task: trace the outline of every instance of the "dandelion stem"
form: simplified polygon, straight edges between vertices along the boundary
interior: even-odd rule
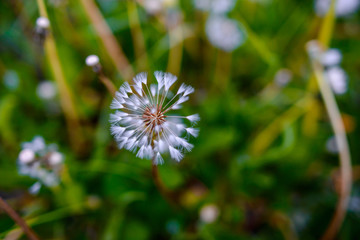
[[[13,210],[9,204],[1,197],[0,198],[0,207],[19,225],[30,240],[39,240],[39,238],[35,233],[26,223],[16,212],[14,209]]]
[[[155,184],[157,188],[160,193],[164,198],[171,206],[176,207],[177,205],[174,200],[171,193],[164,184],[159,174],[158,167],[156,163],[155,162],[155,155],[152,160],[152,176]]]
[[[92,23],[104,46],[117,69],[119,73],[125,81],[129,81],[133,75],[133,71],[131,66],[121,47],[118,43],[116,39],[97,6],[96,5],[93,0],[81,0],[84,9],[88,17]]]
[[[339,151],[340,169],[340,194],[336,209],[330,224],[321,239],[326,240],[330,239],[334,239],[337,233],[340,228],[345,217],[347,207],[349,200],[352,184],[352,179],[351,158],[347,139],[344,126],[339,109],[332,91],[324,76],[323,71],[323,67],[316,59],[312,59],[312,65],[319,88],[324,101],[325,106],[328,113],[333,130],[335,135],[336,143],[338,147]]]

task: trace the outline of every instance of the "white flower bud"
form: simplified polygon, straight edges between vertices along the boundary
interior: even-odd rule
[[[98,64],[99,64],[99,57],[96,55],[89,55],[86,59],[85,61],[87,66],[93,67]]]
[[[38,19],[37,17],[36,24],[39,28],[43,28],[44,29],[49,28],[50,24],[49,20],[47,19],[49,18],[43,17],[39,17]]]

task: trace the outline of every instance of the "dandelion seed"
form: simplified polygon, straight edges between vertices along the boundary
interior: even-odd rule
[[[207,20],[206,27],[206,33],[209,40],[212,45],[225,51],[229,52],[234,50],[244,43],[245,39],[245,32],[242,28],[239,23],[224,16],[212,16]]]
[[[188,95],[194,92],[193,87],[182,84],[176,94],[172,94],[170,90],[173,85],[177,81],[177,77],[169,73],[165,73],[157,70],[154,74],[158,84],[148,84],[147,73],[140,73],[133,78],[134,84],[130,86],[128,83],[124,83],[117,92],[110,106],[111,109],[118,110],[110,115],[111,133],[114,137],[120,149],[124,148],[130,151],[135,151],[137,157],[142,158],[153,159],[153,164],[160,164],[164,163],[163,154],[169,154],[172,159],[179,162],[183,157],[184,152],[192,151],[193,146],[182,135],[191,135],[197,137],[199,130],[191,128],[187,128],[183,121],[187,119],[190,123],[194,124],[201,119],[198,114],[188,116],[170,115],[169,112],[175,109],[181,108],[180,104],[185,102],[189,99]]]
[[[31,142],[27,142],[22,144],[22,149],[18,157],[18,166],[19,174],[28,176],[38,180],[40,184],[35,184],[29,189],[30,193],[36,193],[41,188],[37,185],[42,184],[51,187],[58,185],[60,181],[60,172],[62,168],[63,160],[63,155],[56,150],[57,146],[53,144],[51,145],[46,145],[44,140],[41,136],[36,136]]]

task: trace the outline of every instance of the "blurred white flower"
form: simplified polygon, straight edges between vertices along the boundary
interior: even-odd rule
[[[293,76],[292,72],[288,69],[281,69],[279,70],[278,70],[275,76],[274,81],[277,86],[282,87],[286,86],[290,81]]]
[[[209,204],[204,206],[203,206],[200,211],[200,220],[205,223],[212,223],[216,221],[219,215],[219,211],[218,207],[214,204]]]
[[[194,4],[195,8],[202,11],[206,11],[217,14],[222,14],[230,12],[234,7],[235,6],[236,0],[194,0]]]
[[[111,132],[117,142],[120,149],[123,148],[133,152],[137,151],[137,157],[142,158],[153,159],[153,164],[163,164],[162,154],[169,153],[171,158],[179,162],[183,157],[184,151],[189,151],[194,147],[182,135],[191,135],[195,137],[198,135],[198,130],[191,127],[187,127],[183,122],[184,120],[194,124],[201,119],[198,114],[187,116],[183,116],[169,115],[168,112],[181,108],[181,104],[189,99],[188,95],[194,92],[194,88],[183,83],[175,94],[170,92],[170,87],[176,82],[177,77],[169,73],[158,71],[154,73],[158,84],[149,84],[147,81],[147,73],[140,73],[133,78],[134,84],[130,86],[126,81],[120,88],[112,102],[109,108],[118,110],[115,113],[110,115],[111,128]]]
[[[41,136],[37,136],[30,142],[23,143],[22,148],[23,148],[19,154],[18,159],[18,166],[19,174],[28,176],[32,178],[37,179],[40,183],[50,187],[58,185],[60,180],[59,181],[60,172],[62,168],[63,158],[62,154],[57,151],[57,146],[53,144],[49,145],[46,145],[44,140]],[[36,193],[40,188],[37,183],[29,189],[30,193]]]
[[[54,83],[55,82],[49,81],[43,81],[38,84],[36,92],[37,92],[38,97],[44,100],[47,100],[54,99],[57,93],[57,89]]]
[[[360,0],[336,0],[335,3],[335,12],[336,16],[341,17],[347,16],[352,14],[356,12],[359,8],[360,4]],[[323,16],[327,13],[329,9],[331,4],[331,0],[316,0],[315,3],[315,10],[317,15],[319,16]]]
[[[341,60],[342,60],[342,56],[341,52],[337,49],[329,49],[323,53],[321,57],[321,62],[324,66],[328,67],[340,64]]]
[[[206,33],[210,43],[216,47],[228,52],[232,51],[244,43],[245,39],[245,35],[244,30],[241,29],[239,23],[224,16],[212,16],[207,20],[206,27]]]
[[[337,66],[333,67],[332,67],[325,70],[325,74],[328,81],[334,93],[339,95],[344,94],[347,90],[348,89],[347,82],[347,76],[344,70],[341,68]]]

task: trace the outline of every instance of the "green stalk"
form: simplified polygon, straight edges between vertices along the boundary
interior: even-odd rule
[[[79,118],[76,109],[73,95],[67,82],[63,71],[59,57],[54,39],[52,34],[48,34],[46,39],[45,44],[46,55],[54,77],[56,83],[59,89],[60,95],[60,103],[64,113],[67,125],[69,137],[73,147],[78,150],[81,146],[82,140],[81,127]],[[39,11],[41,16],[48,18],[48,16],[44,0],[37,0]]]

